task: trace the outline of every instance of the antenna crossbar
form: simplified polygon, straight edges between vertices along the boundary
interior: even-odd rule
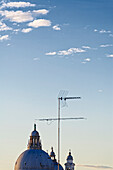
[[[74,99],[81,99],[81,97],[60,97],[57,99],[61,100]]]
[[[36,119],[34,120],[41,121],[50,121],[63,120],[74,120],[85,119],[87,118],[81,117],[70,117],[68,118],[48,118]]]

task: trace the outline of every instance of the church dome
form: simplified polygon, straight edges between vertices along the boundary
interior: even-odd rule
[[[53,149],[52,148],[51,156],[49,156],[46,152],[42,150],[42,147],[40,137],[38,131],[36,131],[36,125],[34,125],[34,131],[32,131],[28,144],[27,150],[22,153],[18,158],[15,164],[15,166],[14,170],[58,170],[58,163],[56,162],[55,155],[53,151]],[[59,170],[63,170],[62,166],[60,164],[59,169]],[[55,159],[52,159],[53,158]]]
[[[42,169],[40,170],[50,170],[54,169],[54,164],[50,157],[45,151],[36,149],[31,149],[24,151],[19,157],[16,162],[15,164],[15,168],[14,170],[38,170]]]

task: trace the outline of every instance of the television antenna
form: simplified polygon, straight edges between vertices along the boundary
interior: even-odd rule
[[[67,117],[61,118],[60,116],[61,112],[60,114],[61,107],[63,107],[67,105],[66,102],[66,100],[68,100],[81,99],[81,97],[66,97],[68,93],[68,91],[62,90],[59,92],[58,99],[58,117],[56,118],[45,118],[35,119],[35,121],[48,121],[46,122],[58,121],[58,170],[59,170],[60,160],[60,121],[63,120],[82,120],[87,118],[81,117]]]
[[[66,100],[72,100],[77,99],[81,99],[81,97],[67,97],[68,91],[62,90],[59,92],[58,99],[58,170],[59,170],[60,158],[60,119],[61,121],[60,114],[60,105],[62,101],[64,103],[63,106],[67,105],[66,104]]]
[[[40,122],[45,121],[46,121],[49,126],[52,122],[57,121],[58,121],[58,118],[38,118],[40,119],[35,119],[35,121],[42,121]],[[64,121],[65,120],[82,120],[87,118],[81,117],[63,117],[61,118],[59,119]]]

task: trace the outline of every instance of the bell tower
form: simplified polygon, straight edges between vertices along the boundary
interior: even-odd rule
[[[74,165],[73,160],[73,158],[71,154],[71,151],[69,151],[69,155],[67,157],[67,162],[63,165],[65,165],[65,170],[74,170],[75,163]]]

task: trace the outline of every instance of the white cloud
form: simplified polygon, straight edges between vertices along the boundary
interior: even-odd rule
[[[19,34],[17,33],[21,30],[19,29],[13,29],[12,35],[13,34]]]
[[[113,169],[113,167],[102,165],[76,165],[79,166],[89,168],[102,169]]]
[[[85,58],[87,59],[83,59],[86,61],[89,62],[92,60],[90,58]]]
[[[105,33],[110,34],[112,32],[109,30],[102,29],[100,30],[94,29],[94,32],[98,32],[102,34]],[[110,36],[110,35],[109,34],[109,36]]]
[[[13,23],[13,25],[17,25],[17,23]]]
[[[101,89],[99,89],[98,92],[101,93],[104,91]]]
[[[12,28],[7,26],[4,22],[3,24],[0,20],[0,31],[3,31],[12,30]]]
[[[86,52],[86,51],[80,48],[69,48],[71,49],[59,51],[58,54],[59,55],[65,55],[63,56],[67,55],[70,55],[74,53],[79,53]]]
[[[8,43],[7,46],[8,46],[12,45]]]
[[[89,25],[87,25],[83,28],[86,29],[87,29],[91,26]]]
[[[31,30],[32,32],[32,28],[25,28],[27,29],[22,29],[22,32],[25,33],[29,33]]]
[[[8,19],[12,22],[16,22],[18,23],[32,21],[33,19],[32,15],[30,11],[26,12],[20,11],[10,11],[4,10],[6,11],[0,11],[1,16],[4,16],[6,20],[7,19]]]
[[[100,47],[105,48],[105,47],[109,47],[113,46],[112,44],[102,44],[104,45],[100,45]]]
[[[82,48],[87,49],[91,49],[91,47],[87,46],[82,46]]]
[[[113,54],[108,54],[107,57],[112,58],[113,58]]]
[[[9,39],[9,35],[4,35],[0,37],[0,41],[7,40]]]
[[[60,30],[62,29],[58,26],[60,25],[54,25],[53,28],[55,30]]]
[[[51,52],[44,54],[47,55],[52,55],[52,56],[57,54],[55,53],[57,52]]]
[[[58,54],[59,55],[69,55],[73,52],[67,51],[69,50],[65,51],[67,50],[61,50],[63,51],[59,51]]]
[[[15,29],[12,31],[17,32],[21,31],[19,30],[21,29]]]
[[[87,63],[84,61],[80,63],[85,64]]]
[[[71,55],[75,53],[81,53],[86,52],[86,51],[80,48],[70,48],[67,50],[63,50],[56,52],[49,52],[44,55],[53,55],[64,56]]]
[[[14,7],[16,8],[25,7],[23,8],[28,7],[33,7],[37,5],[33,4],[29,3],[31,2],[10,2],[8,3],[3,3],[0,9],[5,8],[5,7],[8,8],[14,8]]]
[[[39,61],[41,59],[37,57],[36,57],[32,59],[35,61]]]
[[[113,37],[113,34],[109,34],[110,37]]]
[[[98,30],[96,29],[94,29],[94,32],[98,32]]]
[[[38,10],[33,10],[33,13],[40,15],[41,14],[46,15],[49,11],[45,9],[42,9]]]
[[[34,21],[29,23],[28,26],[30,26],[36,28],[40,27],[51,26],[51,21],[50,20],[42,19],[37,19],[39,20],[34,20]]]
[[[111,31],[108,31],[103,29],[98,32],[100,33],[111,33]]]

